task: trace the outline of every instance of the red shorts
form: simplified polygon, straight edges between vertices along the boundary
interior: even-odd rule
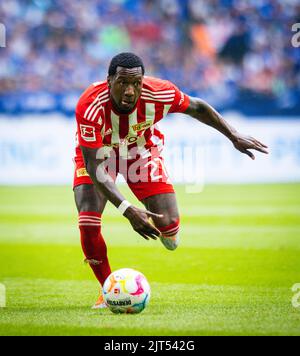
[[[174,193],[174,189],[164,165],[164,161],[158,152],[157,153],[148,158],[132,160],[126,160],[118,159],[117,163],[111,164],[108,163],[106,169],[110,176],[115,180],[118,174],[121,174],[136,197],[141,201],[151,196],[157,195],[159,194]],[[82,157],[75,157],[75,170],[73,188],[83,184],[93,184],[93,182],[88,174]]]

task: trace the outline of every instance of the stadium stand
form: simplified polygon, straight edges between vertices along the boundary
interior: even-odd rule
[[[62,112],[72,118],[75,104],[82,90],[95,81],[106,77],[108,62],[113,55],[122,51],[134,51],[144,59],[148,75],[158,76],[172,81],[188,94],[201,97],[221,111],[237,110],[248,116],[300,116],[300,49],[291,45],[291,25],[300,21],[300,5],[298,0],[252,0],[248,1],[234,0],[186,0],[109,0],[105,1],[91,0],[87,1],[79,0],[11,0],[0,2],[0,20],[7,28],[7,48],[0,48],[0,112],[8,114]]]

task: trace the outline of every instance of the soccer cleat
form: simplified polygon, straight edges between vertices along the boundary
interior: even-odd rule
[[[101,290],[100,293],[100,294],[98,299],[94,306],[91,308],[94,310],[100,309],[104,309],[108,307],[107,306],[104,300],[103,294]]]
[[[176,250],[179,244],[179,235],[177,232],[177,234],[172,236],[168,236],[163,234],[160,236],[160,239],[163,244],[168,250],[172,251]]]
[[[180,240],[179,237],[179,229],[180,231],[179,218],[176,222],[168,226],[164,227],[159,227],[160,233],[161,231],[160,239],[162,243],[168,250],[172,251],[176,250],[179,245]]]

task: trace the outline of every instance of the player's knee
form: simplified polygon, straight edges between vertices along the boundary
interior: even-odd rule
[[[93,185],[83,184],[85,185],[81,185],[74,188],[74,193],[76,205],[79,213],[90,212],[96,211],[97,212],[102,211],[101,208],[103,204],[100,200],[95,187]]]

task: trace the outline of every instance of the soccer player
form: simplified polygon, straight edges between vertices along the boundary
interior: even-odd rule
[[[77,145],[76,149],[74,187],[75,199],[79,215],[79,224],[82,248],[86,258],[101,286],[111,272],[107,254],[107,248],[101,232],[101,217],[107,201],[111,202],[129,221],[135,231],[147,240],[159,238],[167,249],[174,250],[178,247],[179,239],[180,219],[174,190],[167,173],[161,153],[164,142],[164,137],[157,127],[158,122],[171,113],[184,113],[218,130],[230,140],[236,149],[254,159],[251,149],[268,154],[266,145],[251,137],[242,135],[232,127],[210,106],[203,100],[185,95],[172,82],[146,76],[143,61],[133,53],[121,53],[112,59],[106,81],[94,83],[83,93],[76,108],[77,132]],[[144,204],[146,211],[129,203],[119,191],[115,183],[118,173],[122,174],[133,193]],[[93,308],[105,308],[101,288],[100,296]]]

